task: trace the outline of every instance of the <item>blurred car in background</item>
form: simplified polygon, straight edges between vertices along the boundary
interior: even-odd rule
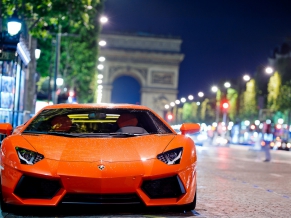
[[[280,150],[291,151],[291,143],[286,140],[285,140],[280,137],[276,137],[270,144],[270,148],[274,150]]]
[[[204,143],[208,142],[209,138],[208,137],[207,131],[206,131],[201,127],[204,125],[201,125],[200,131],[196,133],[192,134],[186,134],[186,136],[187,136],[193,140],[195,144],[195,145],[199,146],[203,146],[204,144]],[[179,134],[181,134],[180,130],[180,126],[182,125],[172,125],[171,127]]]
[[[206,132],[204,131],[199,132],[194,134],[187,134],[185,135],[192,139],[195,143],[195,145],[201,146],[208,141],[208,137]]]

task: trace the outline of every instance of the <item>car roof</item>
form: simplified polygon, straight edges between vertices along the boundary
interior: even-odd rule
[[[119,109],[117,108],[123,109],[121,108],[128,109],[145,109],[150,110],[148,107],[140,105],[130,104],[121,104],[103,103],[96,104],[92,103],[93,104],[88,103],[86,104],[60,104],[50,105],[43,108],[44,109],[51,109],[68,108],[115,108]]]

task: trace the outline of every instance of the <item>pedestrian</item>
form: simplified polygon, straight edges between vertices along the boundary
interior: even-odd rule
[[[265,153],[265,158],[264,162],[270,162],[271,160],[270,145],[272,141],[273,143],[273,135],[271,129],[271,120],[266,120],[265,124],[264,122],[263,133],[263,139],[262,143],[263,147],[262,148],[264,149]]]

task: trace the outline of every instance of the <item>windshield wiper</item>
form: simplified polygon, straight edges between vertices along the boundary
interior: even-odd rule
[[[21,133],[32,134],[32,135],[39,134],[47,134],[47,132],[37,131],[24,131]]]
[[[78,137],[80,135],[76,134],[69,133],[63,132],[54,132],[48,131],[50,132],[46,131],[23,131],[22,133],[26,134],[37,135],[43,134],[48,135],[64,136],[74,137]]]
[[[119,132],[112,132],[114,133],[109,133],[109,135],[115,135],[120,136],[118,135],[123,136],[135,136],[148,135],[148,133],[133,133]]]

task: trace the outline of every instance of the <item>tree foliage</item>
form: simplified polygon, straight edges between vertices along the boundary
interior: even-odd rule
[[[235,89],[231,88],[228,88],[227,91],[227,97],[229,104],[228,114],[231,120],[234,120],[237,113],[237,105],[238,97],[238,93]]]
[[[280,92],[281,81],[281,77],[278,72],[275,72],[273,76],[271,76],[268,85],[268,108],[272,110],[273,111],[279,110],[278,99]]]
[[[98,51],[98,47],[97,40],[100,27],[97,19],[102,12],[103,0],[78,0],[80,1],[69,0],[2,0],[2,17],[6,18],[12,15],[14,9],[16,9],[19,15],[25,22],[24,34],[26,31],[34,37],[38,39],[38,44],[42,50],[41,57],[38,61],[37,70],[43,78],[44,77],[51,75],[54,68],[55,56],[55,46],[54,39],[61,27],[62,38],[61,39],[61,52],[59,74],[58,76],[62,76],[68,88],[74,88],[77,92],[78,100],[80,103],[93,101],[96,88],[96,76],[97,72],[96,67]]]
[[[243,93],[242,104],[240,107],[242,108],[241,113],[242,118],[247,119],[254,119],[258,116],[258,112],[256,96],[256,86],[255,81],[256,80],[252,79],[246,84],[246,91]]]

